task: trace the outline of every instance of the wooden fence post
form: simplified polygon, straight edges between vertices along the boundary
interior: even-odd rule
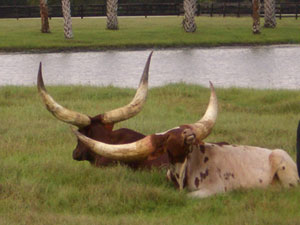
[[[146,3],[144,3],[144,6],[143,6],[145,14],[145,17],[146,19],[149,13],[148,11],[149,9],[148,4]]]
[[[282,17],[282,11],[281,2],[280,5],[280,14],[279,18],[281,21]]]
[[[295,18],[298,19],[298,8],[299,6],[297,2],[296,7],[296,13]]]
[[[210,17],[214,16],[213,15],[213,3],[211,3],[211,8]]]
[[[223,17],[227,16],[226,15],[226,2],[224,2],[223,5]]]
[[[18,10],[16,2],[16,0],[14,0],[15,9],[16,19],[18,20],[19,19]]]
[[[238,2],[238,6],[237,17],[240,17],[240,2]]]
[[[197,5],[197,16],[200,16],[201,14],[201,6],[199,2]]]
[[[178,17],[179,15],[180,17],[180,4],[177,2],[175,5]]]
[[[84,16],[83,13],[83,5],[81,3],[80,8],[80,16],[82,20]]]
[[[28,7],[28,17],[31,17],[31,7]]]

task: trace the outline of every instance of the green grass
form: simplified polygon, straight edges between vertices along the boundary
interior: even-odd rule
[[[22,51],[35,50],[40,51],[79,50],[101,50],[115,48],[145,48],[168,47],[191,46],[208,46],[253,44],[300,44],[300,28],[298,20],[291,18],[285,18],[281,20],[277,20],[278,24],[276,29],[262,29],[261,35],[253,35],[251,30],[252,20],[250,17],[235,18],[236,17],[196,17],[196,22],[198,27],[196,33],[185,33],[181,25],[182,17],[150,17],[146,18],[142,17],[128,18],[120,17],[119,22],[120,30],[116,31],[111,31],[106,29],[106,18],[72,18],[74,39],[70,40],[65,40],[63,33],[63,20],[60,18],[55,18],[50,21],[51,34],[42,34],[40,31],[40,19],[0,19],[0,51]]]
[[[0,224],[35,224],[110,224],[146,225],[151,224],[173,225],[180,224],[220,224],[224,225],[241,224],[255,224],[259,225],[274,224],[290,225],[300,224],[300,187],[289,189],[273,187],[263,190],[240,190],[200,200],[189,199],[184,192],[177,191],[165,178],[165,171],[133,171],[123,166],[104,168],[93,168],[86,162],[79,162],[72,160],[72,151],[76,144],[76,139],[71,132],[69,125],[56,120],[45,108],[40,100],[35,87],[0,87]],[[261,90],[232,88],[228,89],[216,88],[220,104],[220,111],[217,123],[207,141],[226,141],[231,143],[253,145],[271,148],[283,148],[295,158],[295,144],[297,124],[300,117],[300,92],[284,90]],[[127,121],[121,123],[116,127],[127,127],[148,134],[163,131],[178,125],[196,121],[205,111],[209,96],[209,89],[198,86],[179,84],[175,84],[151,89],[145,107],[139,115]],[[121,106],[129,102],[135,90],[109,87],[57,86],[48,88],[48,92],[61,104],[74,110],[93,115]]]

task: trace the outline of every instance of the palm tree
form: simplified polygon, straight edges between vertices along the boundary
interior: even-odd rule
[[[71,13],[70,4],[70,0],[62,0],[62,11],[64,19],[64,35],[66,39],[70,39],[73,38],[72,26]]]
[[[107,18],[107,29],[112,30],[118,30],[118,20],[117,16],[118,4],[118,0],[107,0],[106,10]]]
[[[253,24],[252,28],[253,34],[260,34],[260,0],[252,0],[252,4],[253,10],[252,14],[253,20]]]
[[[197,27],[195,21],[195,15],[197,7],[196,0],[184,0],[183,5],[184,9],[184,13],[183,26],[185,31],[188,32],[195,32]]]
[[[50,33],[50,30],[48,18],[48,11],[47,0],[40,0],[40,8],[41,24],[41,32],[44,33]]]
[[[276,27],[276,23],[275,6],[275,0],[264,0],[264,18],[265,22],[264,23],[264,27],[269,28],[274,28]]]

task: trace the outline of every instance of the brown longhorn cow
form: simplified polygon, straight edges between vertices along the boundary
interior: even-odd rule
[[[133,130],[122,128],[117,130],[113,130],[114,124],[121,121],[126,120],[134,116],[140,112],[146,100],[148,88],[148,76],[150,63],[152,52],[151,52],[146,63],[140,82],[139,86],[133,99],[129,104],[123,107],[106,112],[92,117],[67,109],[60,105],[48,94],[44,85],[42,74],[42,67],[40,63],[37,81],[37,85],[39,93],[47,109],[58,119],[62,121],[76,126],[79,128],[78,132],[95,140],[110,144],[125,144],[137,141],[145,137],[146,136]],[[75,149],[73,152],[73,159],[79,161],[86,160],[95,166],[106,166],[116,162],[113,159],[96,154],[79,140]],[[126,164],[133,168],[149,168],[153,166],[158,167],[168,164],[168,158],[166,154],[152,160],[145,160],[143,159],[129,162]]]
[[[75,130],[74,132],[79,139],[97,154],[109,158],[128,162],[132,161],[152,159],[162,154],[167,153],[169,158],[169,169],[167,173],[168,179],[172,181],[181,189],[186,188],[190,191],[189,195],[193,197],[205,197],[239,188],[266,187],[277,180],[285,187],[295,186],[299,181],[299,176],[298,174],[300,165],[299,158],[297,165],[285,151],[278,149],[272,150],[264,148],[249,146],[241,146],[231,145],[224,143],[219,144],[205,143],[203,141],[210,133],[216,121],[218,108],[217,97],[211,83],[211,95],[209,104],[205,114],[202,118],[194,124],[182,125],[162,133],[158,133],[144,137],[144,138],[132,143],[119,145],[111,145],[100,142],[87,137]],[[300,153],[300,150],[298,146],[298,158]],[[297,135],[300,136],[300,130]]]

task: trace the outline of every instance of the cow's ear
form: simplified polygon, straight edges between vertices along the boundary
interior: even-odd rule
[[[160,149],[157,149],[152,153],[148,156],[147,160],[154,160],[159,157],[165,153],[165,150],[162,148],[158,148]]]
[[[148,156],[147,160],[153,160],[159,157],[165,153],[166,151],[166,145],[169,135],[170,134],[158,134],[160,135],[154,134],[156,135],[152,135],[151,140],[152,143],[154,147],[155,145],[155,151],[154,151],[149,155]]]
[[[108,123],[110,124],[106,124],[104,125],[107,130],[112,131],[114,126],[114,124],[112,123]]]

